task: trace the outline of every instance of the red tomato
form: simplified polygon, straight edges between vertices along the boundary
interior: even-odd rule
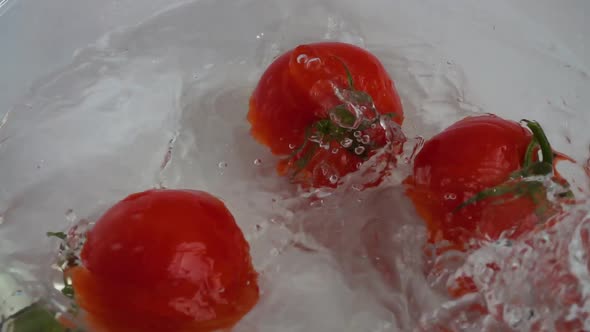
[[[503,234],[509,239],[513,239],[534,228],[554,214],[556,207],[546,199],[547,192],[543,183],[538,181],[523,181],[524,175],[552,175],[553,181],[566,187],[568,183],[554,171],[554,163],[557,159],[539,125],[534,124],[536,141],[543,140],[547,143],[541,149],[544,160],[538,159],[539,144],[528,150],[534,136],[529,129],[515,122],[502,119],[492,114],[466,118],[456,123],[426,142],[414,161],[413,175],[407,179],[408,193],[418,212],[425,220],[430,230],[430,242],[448,241],[453,248],[468,249],[470,240],[496,240]],[[525,164],[527,156],[529,161]]]
[[[295,181],[315,187],[335,187],[333,176],[341,177],[358,169],[357,165],[371,156],[373,151],[386,143],[384,129],[378,126],[350,130],[350,125],[343,126],[330,115],[339,106],[346,106],[340,111],[353,113],[342,97],[338,97],[337,91],[359,101],[358,106],[363,106],[368,120],[377,119],[379,114],[390,114],[395,122],[402,124],[403,114],[401,103],[392,81],[382,65],[376,57],[361,48],[348,44],[332,42],[301,45],[277,58],[265,71],[251,97],[248,119],[251,124],[251,133],[260,142],[270,148],[273,154],[290,157],[279,164],[279,173],[283,175],[290,173],[299,175]],[[317,128],[322,125],[329,126],[323,144],[309,142],[309,133],[323,135]],[[353,137],[353,131],[361,131],[362,136],[368,135],[371,143],[360,143],[360,137]],[[341,144],[343,139],[351,139],[351,146]]]
[[[559,181],[553,170],[553,153],[547,141],[543,148],[543,159],[548,158],[548,163],[537,158],[538,147],[530,145],[534,137],[537,142],[547,137],[538,133],[534,136],[530,130],[516,122],[505,120],[493,115],[466,117],[426,142],[415,158],[412,176],[406,179],[407,193],[418,213],[426,222],[429,234],[429,242],[439,244],[439,253],[450,249],[465,250],[475,247],[483,240],[495,240],[503,236],[509,239],[514,239],[534,229],[557,212],[558,207],[547,200],[547,192],[543,182],[523,181],[525,169],[531,175],[531,166],[544,166],[544,174],[553,175],[554,181]],[[449,290],[454,297],[478,290],[470,277],[458,277],[453,287]]]
[[[209,331],[232,326],[256,304],[259,296],[256,273],[252,265],[248,245],[230,212],[220,200],[204,192],[189,190],[150,190],[131,195],[115,205],[104,214],[89,233],[81,253],[82,265],[71,269],[69,273],[72,279],[77,303],[86,311],[89,324],[98,331],[120,332],[160,331],[164,332]]]
[[[426,142],[414,161],[413,175],[405,182],[409,184],[408,194],[422,218],[426,221],[430,232],[430,241],[435,242],[445,240],[456,246],[463,248],[472,238],[498,237],[502,231],[515,227],[514,236],[531,227],[537,219],[532,216],[534,209],[527,198],[516,199],[505,204],[500,209],[496,199],[484,200],[467,206],[457,211],[460,204],[485,189],[496,186],[506,181],[512,173],[522,168],[526,151],[532,137],[530,131],[515,122],[505,120],[493,115],[486,115],[466,118],[456,123]]]

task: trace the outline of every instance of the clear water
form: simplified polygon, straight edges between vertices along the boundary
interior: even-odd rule
[[[412,147],[465,115],[489,112],[512,119],[536,119],[544,125],[555,148],[573,157],[580,164],[563,167],[564,173],[585,191],[589,189],[582,167],[588,156],[590,113],[584,111],[590,104],[590,81],[586,64],[535,21],[519,14],[509,1],[498,1],[492,9],[465,0],[443,5],[436,1],[372,1],[370,6],[348,1],[202,1],[191,1],[156,15],[136,26],[119,29],[77,52],[70,64],[35,83],[30,92],[0,121],[0,274],[4,280],[0,300],[1,313],[7,316],[38,297],[60,304],[67,303],[53,286],[56,274],[51,266],[56,254],[56,242],[45,237],[45,231],[64,230],[84,220],[94,221],[106,208],[129,193],[153,187],[192,188],[208,191],[224,199],[250,242],[263,293],[259,304],[234,331],[435,331],[442,325],[458,331],[552,331],[556,321],[582,317],[584,328],[590,330],[590,280],[584,238],[588,222],[583,205],[557,229],[512,244],[493,243],[468,256],[459,253],[435,263],[424,259],[425,229],[398,183],[408,174]],[[366,47],[380,58],[396,82],[408,117],[402,129],[411,140],[398,171],[379,188],[355,191],[356,176],[349,177],[340,189],[312,200],[274,173],[276,158],[249,136],[246,117],[248,97],[262,72],[274,57],[298,44],[326,39],[344,41]],[[482,294],[451,301],[443,292],[447,276],[462,272],[474,275]],[[475,302],[494,308],[488,316],[466,309]],[[484,267],[491,261],[514,267],[495,274]],[[445,268],[440,276],[427,272],[438,262]],[[555,284],[545,271],[554,271],[561,282]],[[579,293],[583,301],[573,304],[566,300]]]

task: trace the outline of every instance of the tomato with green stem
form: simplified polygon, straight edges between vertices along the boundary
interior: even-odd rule
[[[113,206],[102,216],[88,233],[81,252],[81,265],[68,268],[66,273],[72,282],[76,302],[85,312],[89,326],[99,331],[120,332],[160,331],[164,332],[211,331],[232,326],[258,302],[257,274],[253,268],[249,252],[249,246],[231,214],[220,200],[204,192],[191,190],[150,190],[131,195]]]
[[[402,106],[393,82],[378,59],[366,50],[353,45],[335,42],[323,42],[298,46],[278,57],[265,71],[251,97],[248,115],[253,137],[270,148],[271,152],[284,158],[278,165],[278,174],[289,175],[296,182],[308,187],[335,187],[339,178],[358,169],[361,164],[387,143],[387,134],[380,117],[386,115],[399,125],[403,120]]]
[[[554,153],[539,123],[523,120],[524,125],[492,115],[466,117],[426,142],[414,159],[413,174],[406,180],[407,192],[418,212],[428,225],[430,242],[446,241],[452,248],[466,250],[473,240],[496,240],[503,234],[508,238],[515,238],[528,231],[551,216],[552,204],[546,197],[547,191],[543,177],[548,176],[557,181],[554,171]],[[569,195],[569,191],[565,190],[558,195]],[[540,149],[541,159],[537,156]]]
[[[405,181],[408,196],[412,201],[419,215],[425,220],[428,230],[429,242],[437,245],[438,253],[452,249],[463,251],[475,248],[483,241],[493,241],[500,238],[515,239],[533,230],[553,216],[559,209],[557,202],[571,197],[567,182],[555,172],[555,154],[538,122],[522,120],[523,125],[492,115],[465,117],[426,142],[414,159],[413,174]],[[472,279],[466,276],[457,278],[451,293],[456,296],[476,291]],[[550,194],[547,189],[548,181],[553,182],[562,189]],[[499,266],[489,266],[495,270]],[[547,195],[553,195],[553,200]]]

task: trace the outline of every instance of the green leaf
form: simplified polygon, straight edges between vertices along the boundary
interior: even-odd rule
[[[330,113],[333,113],[335,117],[339,120],[340,124],[342,124],[348,127],[349,127],[353,126],[356,120],[356,116],[349,111],[344,105],[338,105],[331,110]]]
[[[540,162],[535,162],[524,168],[512,173],[510,176],[510,179],[515,179],[532,176],[544,176],[550,174],[553,170],[553,165],[542,161]]]
[[[499,197],[510,193],[514,194],[514,199],[526,195],[534,195],[534,193],[543,187],[543,183],[539,181],[521,181],[514,183],[506,183],[480,191],[476,194],[465,201],[455,208],[454,213],[468,206],[487,199],[495,197]]]
[[[14,317],[12,322],[13,326],[13,332],[66,332],[67,330],[62,326],[61,326],[52,313],[39,304],[34,304],[24,309]]]
[[[454,213],[468,206],[491,197],[498,197],[514,191],[513,186],[504,184],[497,186],[483,190],[474,195],[465,201],[455,208]]]
[[[58,238],[62,240],[66,240],[67,236],[67,234],[63,232],[48,232],[47,231],[46,236],[50,237],[54,237]]]
[[[330,120],[326,119],[322,120],[320,120],[315,123],[315,125],[317,132],[318,132],[324,136],[330,135],[333,130],[333,124]],[[305,138],[308,139],[309,137]]]

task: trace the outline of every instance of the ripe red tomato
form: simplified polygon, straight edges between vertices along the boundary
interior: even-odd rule
[[[265,71],[251,97],[248,116],[253,137],[270,148],[273,154],[288,157],[279,164],[278,170],[281,175],[291,174],[296,182],[313,187],[336,187],[335,179],[359,169],[357,165],[373,155],[373,151],[386,143],[384,130],[378,122],[379,115],[390,114],[396,123],[401,124],[404,118],[401,103],[392,81],[377,58],[365,50],[349,44],[333,42],[324,42],[299,46],[278,57]],[[368,123],[359,123],[357,119],[362,119]],[[375,126],[370,126],[369,121],[374,121]]]
[[[530,130],[516,122],[505,120],[493,115],[485,115],[466,118],[456,123],[426,142],[415,158],[412,176],[406,180],[408,194],[420,215],[427,223],[431,242],[449,241],[451,247],[463,250],[468,248],[471,240],[498,239],[503,232],[509,238],[515,238],[535,227],[542,219],[544,204],[545,188],[537,183],[528,183],[513,175],[525,166],[525,156],[533,137]],[[467,200],[475,198],[477,194],[495,187],[495,191],[468,204],[464,204]],[[537,163],[536,150],[528,152],[532,162]],[[496,187],[505,184],[504,188]]]
[[[209,331],[232,326],[256,304],[259,296],[256,273],[252,265],[248,245],[230,212],[220,200],[204,192],[189,190],[150,190],[131,195],[115,205],[104,214],[89,233],[81,253],[82,266],[72,268],[69,272],[75,292],[75,300],[86,312],[89,325],[99,331],[120,332],[160,331],[164,332]]]
[[[557,199],[567,199],[572,192],[567,192],[567,182],[554,171],[555,156],[540,126],[532,121],[527,123],[528,128],[512,121],[505,120],[493,115],[485,115],[466,118],[457,122],[426,142],[415,158],[412,175],[406,179],[407,194],[412,201],[419,215],[425,220],[429,235],[429,242],[438,244],[437,254],[452,249],[464,251],[475,248],[483,241],[493,241],[503,236],[509,239],[515,239],[535,229],[558,212],[559,206],[547,199],[547,190],[543,181],[524,179],[534,175],[550,175],[555,183],[564,186],[564,192],[556,194]],[[449,290],[451,295],[458,297],[478,290],[470,276],[459,276]],[[542,160],[538,157],[539,149],[542,153]],[[498,266],[489,267],[496,271]]]

